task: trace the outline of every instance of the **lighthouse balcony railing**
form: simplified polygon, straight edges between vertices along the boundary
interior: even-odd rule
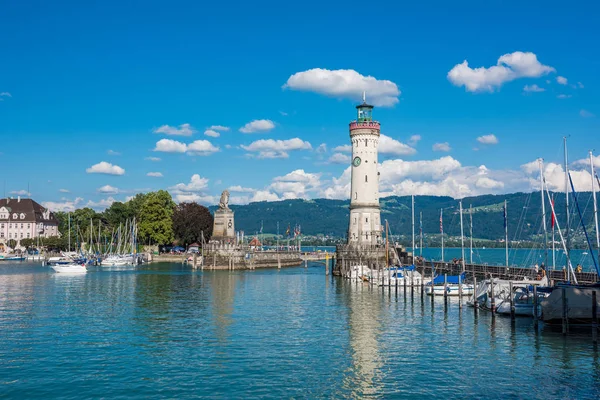
[[[375,121],[352,121],[350,124],[350,129],[367,128],[380,129],[380,123]]]

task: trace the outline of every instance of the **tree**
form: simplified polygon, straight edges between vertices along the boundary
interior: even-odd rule
[[[30,238],[20,239],[20,245],[26,248],[29,248],[34,246],[36,241],[35,240],[35,239]]]
[[[195,203],[180,203],[175,209],[173,216],[173,230],[176,238],[180,240],[186,246],[194,242],[201,242],[202,234],[207,242],[212,235],[213,223],[214,219],[208,208]]]
[[[138,230],[140,239],[142,243],[160,244],[170,244],[173,240],[173,223],[172,218],[175,205],[169,193],[163,190],[155,192],[151,192],[145,195],[145,199],[140,209],[138,221]]]
[[[9,239],[7,242],[8,247],[12,248],[13,249],[15,248],[17,244],[16,240],[12,239]]]

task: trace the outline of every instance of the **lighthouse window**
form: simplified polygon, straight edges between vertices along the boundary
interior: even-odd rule
[[[357,198],[357,192],[355,192],[355,201]]]
[[[365,146],[368,147],[368,141],[369,140],[365,139]]]
[[[364,222],[368,223],[368,217],[366,217],[366,221]]]
[[[368,182],[368,179],[366,174],[365,177],[365,182]]]

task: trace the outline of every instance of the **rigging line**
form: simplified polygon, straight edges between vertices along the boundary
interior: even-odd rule
[[[579,205],[575,189],[573,183],[570,172],[569,174],[568,172],[569,181],[571,186],[572,192],[576,195],[574,196],[573,196],[576,207],[579,214],[580,220],[582,220],[583,219]],[[592,246],[584,224],[582,224],[583,229],[588,245],[590,252],[593,252]],[[600,276],[600,270],[596,261],[595,256],[593,259],[594,263],[594,266],[598,275]]]

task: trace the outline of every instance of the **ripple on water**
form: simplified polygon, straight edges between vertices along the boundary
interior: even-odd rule
[[[443,396],[447,398],[600,398],[600,361],[587,335],[563,337],[546,329],[536,336],[528,319],[519,319],[514,327],[504,318],[493,319],[482,311],[476,319],[471,309],[459,309],[455,298],[445,306],[442,298],[421,300],[419,292],[383,290],[324,276],[320,267],[249,271],[190,271],[177,264],[157,264],[131,271],[93,270],[82,276],[60,276],[43,267],[21,264],[0,266],[0,396],[12,397],[63,398],[99,397],[110,398],[259,397],[282,398],[422,398]]]

